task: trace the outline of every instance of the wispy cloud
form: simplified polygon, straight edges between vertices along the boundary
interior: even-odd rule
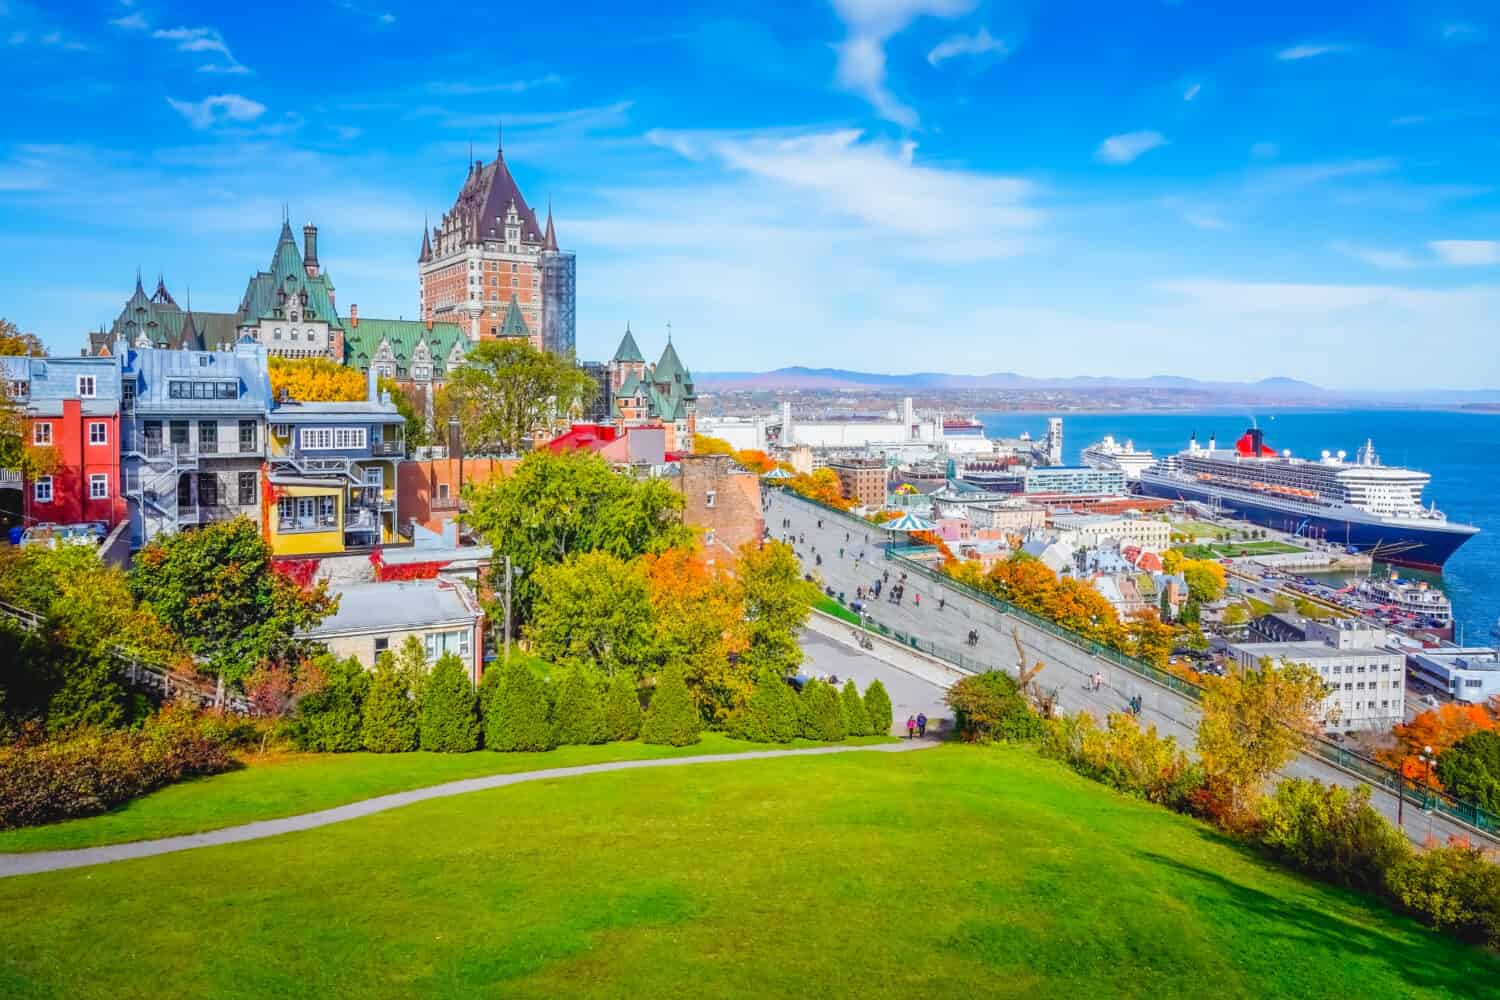
[[[223,61],[206,63],[199,66],[199,72],[231,74],[244,74],[250,71],[235,58],[221,33],[216,29],[209,27],[178,27],[167,29],[158,29],[152,32],[151,38],[172,42],[178,52],[215,55],[221,57]]]
[[[1439,29],[1439,36],[1444,42],[1458,44],[1482,41],[1485,35],[1482,29],[1472,23],[1464,22],[1448,22],[1441,25]]]
[[[1249,186],[1256,194],[1279,194],[1342,179],[1383,175],[1396,171],[1399,165],[1397,159],[1385,157],[1380,158],[1256,167],[1249,172]]]
[[[834,10],[848,29],[847,37],[835,46],[837,57],[836,79],[839,85],[864,97],[882,118],[908,128],[916,128],[920,121],[915,110],[895,97],[887,87],[885,43],[920,16],[955,17],[968,12],[974,6],[975,0],[833,0]]]
[[[1004,40],[993,37],[985,26],[981,26],[978,31],[972,34],[955,34],[941,42],[928,52],[927,60],[932,66],[937,67],[946,61],[956,57],[990,54],[1008,54],[1009,48]]]
[[[1351,46],[1343,43],[1304,43],[1285,48],[1277,52],[1276,58],[1281,61],[1298,61],[1328,55],[1345,53],[1350,51]]]
[[[1429,242],[1428,247],[1445,263],[1453,266],[1464,267],[1484,266],[1500,264],[1500,241],[1484,240],[1442,240]]]
[[[1330,247],[1336,252],[1382,270],[1405,270],[1420,267],[1420,261],[1408,251],[1396,249],[1387,249],[1373,248],[1336,240]]]
[[[521,93],[543,87],[561,85],[562,77],[556,73],[550,73],[540,77],[488,83],[467,81],[435,81],[426,85],[426,90],[431,93],[445,95],[462,96],[498,93]]]
[[[1191,102],[1198,96],[1202,89],[1201,84],[1194,82],[1186,87],[1182,95],[1183,101]]]
[[[267,111],[265,105],[237,94],[225,94],[210,97],[198,102],[181,101],[170,97],[166,98],[167,103],[185,119],[193,129],[204,130],[223,123],[245,123],[255,121]]]
[[[1230,228],[1229,224],[1217,215],[1202,212],[1188,211],[1183,214],[1183,219],[1196,228],[1212,231],[1225,231]]]
[[[1095,159],[1103,163],[1119,165],[1131,163],[1139,157],[1152,150],[1167,144],[1168,140],[1160,132],[1149,130],[1113,135],[1104,140],[1095,151]]]
[[[394,24],[397,19],[392,12],[365,7],[348,0],[336,0],[337,6],[350,12],[369,19],[379,27],[384,27]]]
[[[109,20],[109,24],[121,29],[131,31],[143,31],[149,29],[150,25],[146,15],[138,10],[131,13]]]

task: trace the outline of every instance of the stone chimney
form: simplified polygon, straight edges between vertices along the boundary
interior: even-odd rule
[[[317,255],[317,228],[309,221],[303,228],[304,240],[304,267],[309,278],[317,277],[319,270],[319,265]]]
[[[357,329],[359,322],[358,307],[356,303],[350,305],[350,313],[349,315],[351,328]]]
[[[372,364],[368,369],[367,378],[367,400],[371,402],[380,402],[380,392],[378,386],[378,381],[379,375],[376,367]]]

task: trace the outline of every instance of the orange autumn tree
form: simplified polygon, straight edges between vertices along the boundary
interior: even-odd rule
[[[1496,729],[1495,712],[1483,705],[1450,702],[1418,714],[1408,723],[1397,725],[1392,729],[1397,744],[1378,753],[1381,762],[1399,770],[1409,780],[1441,789],[1441,785],[1432,769],[1421,762],[1420,757],[1430,745],[1434,757],[1439,756],[1465,737],[1476,731]]]
[[[946,569],[956,564],[957,561],[952,551],[943,538],[932,531],[917,531],[909,533],[908,537],[911,545],[934,547],[938,550],[942,558],[942,566]]]
[[[360,401],[367,398],[367,378],[357,370],[345,367],[325,358],[291,359],[273,356],[268,361],[273,396],[279,397],[284,388],[291,399],[306,402]]]
[[[1159,612],[1152,607],[1130,613],[1127,627],[1130,637],[1130,654],[1159,668],[1171,669],[1170,658],[1174,643],[1175,629],[1161,621]],[[1184,667],[1185,674],[1175,670],[1170,671],[1192,682],[1197,683],[1197,672]]]
[[[743,706],[754,684],[753,674],[739,656],[747,646],[743,593],[735,580],[723,569],[709,566],[699,550],[671,549],[660,554],[643,556],[656,642],[656,657],[663,666],[682,670],[705,721],[721,723],[734,711]]]
[[[764,451],[757,449],[744,449],[734,453],[735,461],[744,468],[759,475],[767,473],[776,467],[776,462]]]
[[[831,469],[823,468],[816,470],[810,474],[798,474],[788,482],[788,486],[795,492],[814,501],[842,510],[849,510],[853,503],[845,498],[837,475]]]

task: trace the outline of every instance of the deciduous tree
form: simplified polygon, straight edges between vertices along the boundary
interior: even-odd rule
[[[1493,813],[1500,813],[1500,733],[1492,729],[1478,729],[1454,744],[1437,759],[1436,771],[1443,786],[1452,794],[1475,803]]]
[[[539,351],[522,341],[507,338],[481,341],[470,349],[463,364],[452,373],[447,388],[449,400],[461,423],[466,451],[471,454],[518,454],[534,433],[545,431],[555,419],[586,406],[596,389],[595,382],[566,358]]]
[[[798,635],[808,619],[814,594],[811,587],[802,580],[799,565],[791,549],[781,542],[769,542],[762,545],[751,542],[740,548],[738,575],[742,588],[748,640],[744,657],[755,670],[772,669],[784,675],[791,673],[802,661],[802,652],[798,643]]]
[[[1442,787],[1437,770],[1421,760],[1423,755],[1440,759],[1449,749],[1472,733],[1495,728],[1496,718],[1486,706],[1449,702],[1418,714],[1408,723],[1396,725],[1393,729],[1396,745],[1377,754],[1383,762],[1402,771],[1407,780]]]
[[[653,617],[645,567],[637,560],[623,560],[603,551],[579,552],[560,564],[542,567],[536,576],[540,593],[525,631],[535,653],[547,662],[593,670],[609,678],[622,671],[636,678],[655,655]]]
[[[743,591],[723,569],[710,568],[698,551],[681,548],[643,558],[649,598],[651,620],[654,624],[653,659],[660,665],[675,665],[682,670],[706,723],[721,726],[731,713],[743,706],[754,683],[754,667],[741,655],[746,645]]]
[[[366,399],[368,394],[367,377],[358,371],[326,358],[291,359],[272,355],[269,360],[269,372],[273,396],[279,397],[284,390],[291,399],[305,402],[361,401]]]

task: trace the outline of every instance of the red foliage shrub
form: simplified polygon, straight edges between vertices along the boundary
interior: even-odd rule
[[[277,572],[296,583],[303,589],[310,588],[320,563],[319,559],[277,559],[272,562],[273,569]]]

